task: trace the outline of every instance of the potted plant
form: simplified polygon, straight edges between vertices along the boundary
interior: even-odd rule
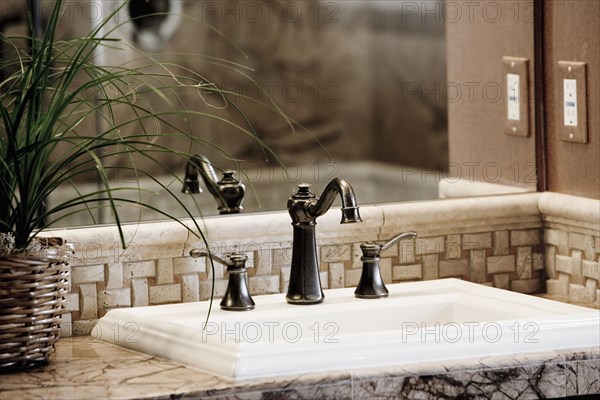
[[[191,211],[184,206],[175,191],[135,164],[111,165],[107,160],[111,157],[140,158],[164,167],[154,155],[167,153],[181,159],[182,167],[190,154],[162,144],[161,137],[174,137],[206,145],[205,141],[178,129],[169,123],[167,116],[173,113],[196,113],[209,118],[223,118],[191,110],[177,111],[180,107],[174,104],[171,112],[154,113],[149,103],[130,100],[133,93],[138,99],[148,92],[167,102],[169,96],[161,95],[183,87],[214,92],[227,99],[228,93],[198,78],[177,75],[168,67],[147,56],[149,68],[120,66],[108,67],[94,64],[93,55],[98,48],[114,41],[108,34],[100,35],[110,14],[85,37],[63,40],[56,39],[56,31],[61,15],[63,0],[57,0],[42,30],[26,39],[32,44],[26,49],[19,49],[12,39],[0,34],[4,49],[14,48],[16,56],[0,60],[0,70],[4,79],[0,82],[0,370],[30,368],[47,363],[57,338],[68,276],[68,258],[73,250],[63,238],[49,238],[42,233],[58,221],[74,213],[92,213],[97,207],[107,207],[113,212],[122,247],[126,246],[118,207],[125,205],[150,208],[180,223],[199,237],[205,238]],[[132,187],[116,185],[108,178],[114,168],[127,170],[136,175],[152,179],[182,207],[193,222],[191,227],[172,215],[147,203],[142,199],[124,195]],[[58,204],[47,205],[47,200],[51,193],[69,185],[77,189],[78,178],[95,173],[102,184],[92,193],[81,193]],[[83,134],[77,130],[86,120],[103,119],[102,128],[91,134]],[[116,107],[126,107],[128,118],[120,121],[113,115]],[[229,123],[233,129],[258,139],[252,129]],[[147,121],[156,122],[169,129],[148,132]],[[131,125],[138,127],[123,135],[124,128]],[[29,22],[34,32],[34,19],[29,12]],[[176,173],[167,169],[174,179],[181,180]],[[113,12],[119,12],[125,4]]]

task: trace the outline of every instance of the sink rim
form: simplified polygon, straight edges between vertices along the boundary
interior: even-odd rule
[[[230,341],[223,343],[219,340],[198,340],[199,330],[171,322],[180,315],[208,309],[208,302],[198,302],[111,310],[98,322],[95,337],[135,350],[171,359],[228,379],[239,380],[311,372],[335,371],[340,369],[374,367],[393,365],[393,353],[399,357],[410,355],[415,359],[405,360],[409,363],[433,360],[414,355],[415,351],[432,350],[424,346],[435,346],[434,352],[444,359],[453,359],[452,344],[422,343],[415,339],[402,343],[398,339],[401,330],[342,333],[343,343],[328,347],[321,343],[310,343],[306,340],[295,343],[261,341],[254,343]],[[232,321],[259,321],[274,310],[286,314],[290,309],[298,317],[322,316],[340,309],[346,310],[356,305],[369,310],[387,302],[391,305],[413,297],[418,301],[418,297],[427,296],[444,297],[435,291],[445,290],[456,297],[465,294],[482,297],[489,301],[500,300],[515,304],[527,304],[554,314],[543,317],[530,316],[493,321],[503,330],[516,322],[530,322],[537,323],[544,339],[554,344],[550,347],[538,344],[524,348],[523,343],[512,344],[501,338],[500,344],[507,346],[509,350],[489,353],[495,346],[481,341],[473,343],[460,342],[454,347],[461,355],[486,357],[492,354],[512,354],[533,351],[567,349],[597,346],[598,341],[590,341],[591,337],[599,338],[599,310],[592,309],[490,287],[453,278],[394,284],[387,285],[391,296],[384,299],[356,299],[353,295],[354,288],[325,290],[325,302],[319,305],[309,306],[287,305],[282,294],[255,296],[256,310],[246,313],[235,313],[212,309],[211,321],[227,320]],[[127,321],[138,325],[141,340],[136,343],[129,343],[117,340],[109,327]],[[318,351],[328,355],[327,363],[334,359],[351,358],[350,363],[341,364],[336,368],[322,365],[310,366],[305,356],[308,351]],[[557,340],[567,329],[576,329],[586,335],[584,339],[562,344]],[[282,360],[291,357],[301,358],[300,365],[286,368]],[[142,342],[155,341],[151,350]],[[269,364],[278,364],[274,372],[269,372]],[[376,356],[387,357],[383,362],[376,362]],[[169,319],[168,323],[159,320],[163,316]],[[371,345],[364,345],[365,340],[371,340]],[[343,354],[351,350],[353,355]],[[119,331],[118,339],[124,337]],[[370,357],[369,351],[377,353]],[[191,354],[204,359],[195,359]],[[361,359],[369,359],[361,364]],[[205,315],[198,318],[204,320]]]

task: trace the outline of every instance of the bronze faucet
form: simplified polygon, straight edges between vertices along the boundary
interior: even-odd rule
[[[218,262],[226,266],[229,276],[227,288],[220,305],[223,310],[232,311],[248,311],[255,309],[255,304],[249,292],[247,284],[247,273],[245,264],[248,258],[246,255],[239,253],[232,253],[226,254],[224,258],[196,249],[192,249],[189,253],[191,257],[195,258],[204,257],[209,257]]]
[[[287,204],[289,213],[292,219],[293,231],[293,243],[290,279],[286,301],[291,304],[313,304],[322,303],[324,296],[320,281],[316,247],[315,230],[316,218],[324,214],[331,206],[337,195],[340,194],[342,205],[342,224],[348,223],[361,222],[360,216],[353,189],[347,181],[336,177],[326,187],[320,199],[311,192],[309,184],[298,184],[298,191],[289,199]]]
[[[227,214],[240,213],[243,207],[241,205],[245,191],[245,186],[238,180],[234,177],[235,171],[229,170],[223,171],[223,178],[219,181],[214,168],[206,157],[200,154],[197,154],[190,157],[186,164],[184,182],[182,192],[188,194],[194,194],[201,193],[198,177],[199,172],[208,190],[213,196],[217,203],[220,214]]]
[[[400,240],[408,238],[412,238],[416,237],[416,232],[406,232],[394,236],[385,243],[367,242],[360,245],[361,250],[363,254],[360,261],[364,262],[360,280],[355,291],[355,297],[362,298],[376,298],[387,297],[389,293],[382,279],[380,269],[380,255],[382,251],[386,250]]]

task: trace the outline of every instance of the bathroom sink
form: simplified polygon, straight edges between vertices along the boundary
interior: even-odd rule
[[[249,312],[231,312],[220,310],[216,301],[208,322],[203,330],[209,302],[190,303],[110,310],[96,325],[92,334],[101,339],[135,350],[169,359],[234,380],[312,372],[395,365],[431,361],[595,346],[599,346],[600,328],[599,311],[453,279],[387,285],[390,297],[379,299],[360,299],[353,297],[354,288],[326,290],[324,304],[304,306],[286,304],[284,294],[255,296],[256,310]]]

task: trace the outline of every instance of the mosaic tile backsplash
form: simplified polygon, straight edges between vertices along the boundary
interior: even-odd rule
[[[420,235],[415,239],[403,240],[383,253],[380,264],[384,283],[426,280],[454,277],[523,293],[536,294],[547,292],[560,300],[593,305],[600,299],[598,269],[599,235],[592,236],[593,226],[583,234],[565,230],[564,220],[561,229],[540,214],[537,205],[538,193],[506,196],[365,207],[360,208],[365,221],[359,230],[339,224],[339,211],[332,210],[318,221],[317,236],[323,289],[357,286],[362,269],[360,244],[366,241],[386,239],[401,231],[414,230]],[[62,237],[72,237],[79,251],[71,264],[71,284],[63,327],[65,335],[89,334],[97,320],[114,307],[133,307],[204,300],[211,296],[212,272],[204,259],[193,259],[187,255],[191,248],[205,246],[181,228],[167,222],[132,226],[131,243],[127,250],[120,250],[115,232],[109,227],[58,231]],[[252,295],[286,293],[289,278],[291,255],[291,228],[287,213],[205,219],[205,232],[217,232],[206,239],[214,252],[241,251],[248,255],[249,288]],[[222,297],[227,284],[227,273],[221,265],[214,263],[215,297]]]
[[[564,226],[560,227],[555,224],[548,224],[545,233],[545,257],[547,276],[547,293],[554,296],[560,300],[578,304],[596,306],[600,300],[600,270],[599,266],[600,252],[600,236],[589,233],[581,233],[581,228],[574,231]]]

